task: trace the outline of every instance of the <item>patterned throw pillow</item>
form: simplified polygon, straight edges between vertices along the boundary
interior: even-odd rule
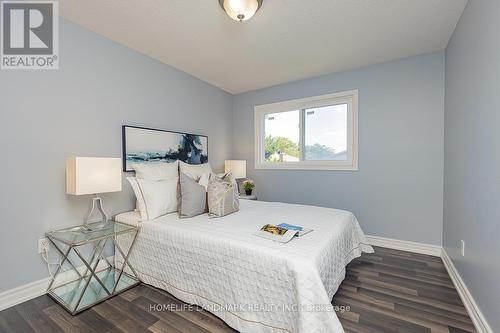
[[[208,187],[208,199],[209,217],[222,217],[238,211],[239,209],[239,197],[237,185],[231,173],[230,172],[220,177],[214,174],[210,175]]]

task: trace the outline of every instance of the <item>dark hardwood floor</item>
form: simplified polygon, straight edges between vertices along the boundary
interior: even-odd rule
[[[374,254],[365,254],[348,265],[347,275],[334,298],[332,304],[351,310],[337,313],[346,332],[367,333],[402,333],[407,332],[438,333],[453,333],[476,332],[440,258],[381,248],[376,248]],[[186,305],[167,293],[145,285],[140,285],[73,317],[47,296],[42,296],[0,312],[0,333],[9,333],[35,332],[42,333],[80,332],[97,333],[105,332],[114,333],[126,332],[135,333],[145,332],[192,333],[216,333],[236,332],[215,316],[203,310],[189,311],[189,309],[178,311]],[[177,307],[177,311],[163,311],[162,306],[155,308],[158,304]]]
[[[349,264],[346,277],[335,296],[332,303],[336,305],[350,306],[350,312],[337,313],[346,332],[373,333],[377,332],[392,333],[410,332],[435,333],[453,333],[476,332],[459,296],[440,258],[400,251],[376,247],[374,254],[364,254]]]

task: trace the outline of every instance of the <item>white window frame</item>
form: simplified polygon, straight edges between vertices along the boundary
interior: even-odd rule
[[[300,170],[327,170],[358,171],[358,90],[351,90],[342,92],[281,102],[255,106],[254,111],[255,141],[255,169]],[[267,114],[322,107],[334,105],[347,104],[348,108],[347,119],[347,161],[306,161],[302,160],[298,162],[269,162],[265,161],[265,149],[264,145],[265,133],[265,115]],[[303,154],[305,132],[304,119],[300,119],[300,140],[301,154]]]

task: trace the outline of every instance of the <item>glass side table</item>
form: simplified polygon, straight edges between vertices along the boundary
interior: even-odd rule
[[[46,236],[61,256],[61,262],[54,275],[47,290],[47,294],[67,310],[70,314],[74,315],[124,291],[139,284],[138,276],[128,260],[140,228],[113,221],[109,221],[105,228],[89,232],[80,226],[47,232]],[[112,244],[121,256],[123,262],[119,268],[102,253]],[[118,245],[117,237],[131,233],[133,238],[130,246],[126,252]],[[63,273],[61,268],[67,262],[72,269]],[[63,278],[57,281],[58,276]],[[127,265],[127,272],[124,271]]]

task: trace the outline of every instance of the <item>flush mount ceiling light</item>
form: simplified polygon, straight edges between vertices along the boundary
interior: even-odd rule
[[[234,20],[242,22],[250,19],[260,8],[262,4],[263,0],[219,0],[220,5],[224,10],[227,14],[230,17]]]

